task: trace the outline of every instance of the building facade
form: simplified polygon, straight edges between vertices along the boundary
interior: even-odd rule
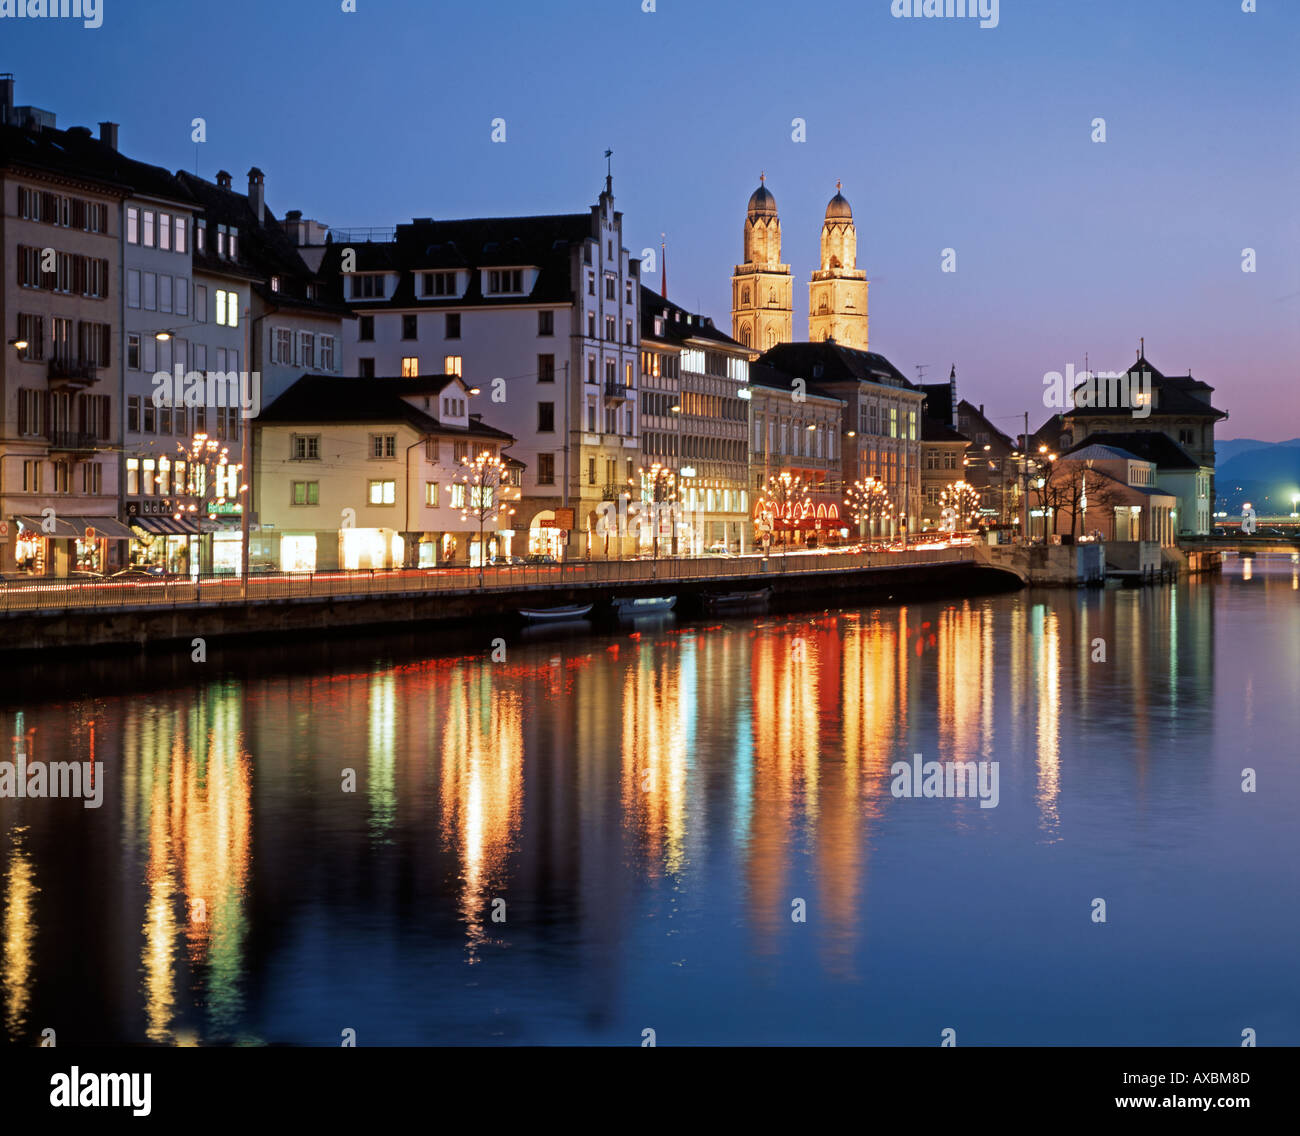
[[[698,555],[713,547],[743,552],[750,541],[750,484],[747,447],[749,351],[717,328],[709,318],[690,312],[642,287],[641,452],[639,469],[650,470],[657,464],[673,471],[680,515],[675,551],[679,555]],[[646,497],[646,488],[638,483],[633,486],[633,500]]]
[[[512,436],[483,424],[469,411],[470,393],[463,381],[450,375],[365,382],[333,376],[305,375],[265,410],[259,420],[256,479],[262,486],[254,564],[286,571],[353,570],[481,564],[486,558],[511,556],[515,549],[514,514],[518,466],[507,457]],[[483,453],[506,460],[508,468],[501,483],[466,475],[467,465]]]
[[[420,219],[397,227],[390,240],[353,241],[348,233],[333,233],[321,260],[322,277],[337,281],[337,296],[358,318],[344,329],[344,372],[361,378],[450,373],[464,378],[475,407],[516,439],[512,453],[525,467],[518,523],[531,553],[601,555],[605,545],[597,531],[599,507],[611,475],[624,482],[639,456],[639,264],[624,247],[622,214],[615,209],[610,177],[596,205],[582,214],[447,221]]]
[[[0,294],[0,323],[4,330],[0,370],[0,571],[62,576],[79,571],[108,572],[123,563],[127,530],[117,521],[121,435],[121,205],[131,190],[100,163],[85,161],[80,152],[91,139],[89,130],[58,131],[53,113],[13,106],[13,77],[0,77],[0,242],[4,276]]]

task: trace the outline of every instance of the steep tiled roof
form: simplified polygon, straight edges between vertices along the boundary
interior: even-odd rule
[[[743,349],[740,343],[713,325],[712,321],[693,313],[666,299],[645,285],[640,286],[642,338],[679,346],[692,339],[713,341],[721,346]],[[656,335],[655,328],[656,317],[663,317],[662,331]]]
[[[468,428],[440,421],[436,415],[422,410],[406,399],[426,395],[435,407],[434,397],[456,380],[455,376],[430,376],[413,379],[394,377],[365,379],[305,374],[263,411],[257,420],[262,424],[331,423],[406,423],[419,432],[463,433],[467,436],[513,440],[513,436],[471,417]]]
[[[311,312],[327,315],[349,315],[347,309],[328,296],[324,287],[302,259],[289,236],[269,207],[265,207],[261,223],[247,197],[182,171],[175,176],[199,204],[208,227],[205,251],[192,250],[195,270],[226,274],[234,271],[255,281],[254,288],[265,303],[274,308]],[[236,228],[239,234],[238,261],[216,255],[216,226],[221,224]],[[279,277],[280,291],[272,291],[269,281],[272,276]],[[307,295],[309,285],[317,289],[314,299]]]
[[[802,377],[811,385],[849,381],[868,381],[910,390],[915,388],[889,360],[877,353],[850,348],[829,340],[825,341],[778,344],[760,356],[760,362],[790,377]]]
[[[325,254],[320,275],[331,281],[331,295],[343,301],[341,258],[344,247],[356,253],[356,271],[389,271],[402,273],[396,290],[383,300],[360,300],[355,306],[367,309],[476,305],[519,304],[519,296],[484,296],[479,273],[471,270],[468,291],[461,297],[416,297],[415,274],[426,270],[532,266],[541,270],[527,299],[536,303],[569,303],[574,298],[569,259],[573,247],[593,237],[591,213],[434,221],[422,219],[397,226],[394,242],[331,243]]]
[[[1192,416],[1225,418],[1226,412],[1213,408],[1211,397],[1214,388],[1190,376],[1167,377],[1151,365],[1142,355],[1124,374],[1131,376],[1148,376],[1154,398],[1154,406],[1151,413],[1157,416]],[[1080,416],[1114,416],[1116,408],[1100,406],[1075,406],[1066,411],[1067,417]]]

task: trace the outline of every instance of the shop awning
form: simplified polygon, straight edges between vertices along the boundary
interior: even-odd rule
[[[71,523],[71,518],[60,517],[56,515],[51,519],[52,525],[47,523],[46,518],[38,516],[18,516],[14,518],[22,528],[39,535],[56,539],[80,538],[84,530],[76,527]]]
[[[113,540],[130,539],[133,535],[129,529],[115,518],[103,516],[74,516],[63,518],[78,529],[77,537],[83,540],[87,529],[93,529],[97,539],[108,539]]]
[[[188,517],[178,519],[169,515],[142,515],[131,518],[131,526],[152,535],[197,535],[199,531],[197,522],[194,518]]]

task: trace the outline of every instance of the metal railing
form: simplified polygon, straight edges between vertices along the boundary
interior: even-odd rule
[[[760,586],[774,576],[839,573],[868,569],[905,569],[947,563],[974,562],[975,554],[971,547],[850,554],[793,553],[758,556],[608,560],[574,560],[556,564],[485,567],[480,585],[480,569],[464,565],[427,569],[374,569],[250,575],[246,601],[237,576],[229,575],[195,578],[77,581],[59,578],[6,578],[0,581],[0,613],[48,612],[82,608],[127,610],[322,599],[345,599],[495,592],[542,593],[530,602],[545,601],[544,594],[568,589],[620,584],[649,584],[665,588],[679,582],[712,581]],[[520,603],[526,606],[530,598],[521,594]]]

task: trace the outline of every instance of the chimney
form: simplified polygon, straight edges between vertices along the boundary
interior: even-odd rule
[[[14,103],[15,80],[13,73],[0,73],[0,124],[8,123],[11,119]]]
[[[116,152],[118,149],[118,136],[119,124],[111,122],[101,122],[99,125],[99,135],[100,141]]]
[[[264,174],[258,167],[254,166],[248,172],[248,198],[249,204],[257,218],[259,225],[264,222],[265,205],[264,196]]]
[[[216,176],[216,180],[218,187],[227,190],[232,189],[232,178],[229,172],[220,169]]]
[[[287,210],[284,216],[283,225],[293,245],[300,246],[303,242],[303,235],[302,214],[301,210]]]

